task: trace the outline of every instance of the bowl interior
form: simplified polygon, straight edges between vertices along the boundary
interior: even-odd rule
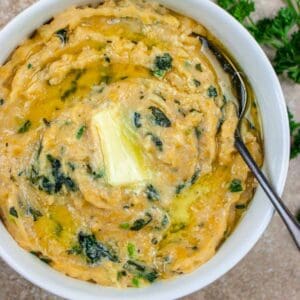
[[[273,213],[272,207],[262,190],[258,188],[247,212],[235,230],[212,259],[192,273],[169,281],[158,282],[146,288],[119,290],[112,288],[104,288],[100,286],[70,278],[54,270],[20,248],[6,230],[2,223],[0,223],[0,254],[7,263],[29,280],[41,287],[60,296],[73,299],[151,299],[174,299],[200,289],[218,278],[233,267],[253,246],[262,234],[270,221]],[[277,77],[264,53],[247,31],[240,24],[224,11],[208,0],[160,0],[161,3],[174,10],[191,17],[208,28],[225,46],[232,54],[246,74],[255,92],[260,109],[263,128],[265,156],[264,170],[268,175],[279,194],[282,193],[287,173],[289,158],[289,134],[287,114],[285,103]],[[100,2],[95,0],[41,0],[18,16],[0,32],[0,63],[4,62],[12,51],[28,36],[38,27],[55,15],[71,5],[80,5]]]

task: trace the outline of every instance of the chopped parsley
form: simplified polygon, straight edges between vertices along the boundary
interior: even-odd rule
[[[195,66],[195,69],[201,72],[204,71],[202,69],[202,65],[199,63],[198,62]]]
[[[159,192],[154,187],[152,184],[149,184],[146,188],[146,193],[148,200],[153,201],[158,201],[160,198]]]
[[[152,221],[152,217],[151,214],[147,213],[146,214],[144,219],[143,220],[142,218],[135,220],[133,224],[129,229],[132,231],[138,231],[145,227],[147,225]]]
[[[292,159],[296,157],[300,154],[300,122],[295,122],[293,114],[289,111],[288,110],[289,121],[291,140],[291,145],[290,158]]]
[[[4,103],[5,102],[3,98],[1,98],[0,101],[0,105],[1,107]]]
[[[201,84],[201,82],[196,79],[193,79],[193,82],[195,87],[199,87]]]
[[[134,116],[133,119],[135,127],[138,128],[142,127],[141,120],[141,114],[137,112],[134,112]]]
[[[38,210],[31,207],[29,207],[28,211],[28,215],[29,213],[32,217],[34,221],[34,222],[38,220],[39,218],[43,216],[41,212]]]

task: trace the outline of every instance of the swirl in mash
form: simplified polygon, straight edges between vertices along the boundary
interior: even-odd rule
[[[219,78],[212,64],[205,54],[199,41],[192,33],[208,34],[202,26],[153,2],[125,1],[107,1],[96,7],[70,8],[39,29],[15,51],[11,57],[0,69],[0,160],[0,204],[2,220],[19,245],[56,269],[73,277],[115,287],[136,287],[192,271],[212,257],[220,244],[231,230],[252,196],[255,186],[253,178],[234,148],[233,142],[237,119],[233,96],[222,89]],[[262,156],[255,107],[247,114],[255,126],[245,121],[243,135],[249,149],[258,162],[262,163]]]

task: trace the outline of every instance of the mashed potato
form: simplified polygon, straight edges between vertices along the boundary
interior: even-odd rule
[[[137,287],[192,271],[212,257],[220,245],[231,231],[253,194],[256,182],[234,147],[234,132],[238,122],[234,96],[227,90],[200,42],[192,33],[207,35],[206,29],[192,20],[172,12],[152,1],[112,1],[108,0],[96,7],[70,8],[40,28],[20,46],[0,69],[0,206],[2,220],[13,237],[22,247],[56,269],[73,277],[115,287]],[[263,163],[256,109],[254,102],[243,125],[243,137],[256,162]]]

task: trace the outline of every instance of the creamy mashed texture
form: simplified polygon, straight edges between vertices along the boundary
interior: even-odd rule
[[[213,60],[192,32],[208,36],[206,29],[189,18],[177,14],[152,1],[108,1],[94,7],[73,7],[57,16],[39,29],[17,49],[0,70],[0,204],[2,221],[19,245],[56,269],[73,277],[115,287],[137,287],[192,271],[212,257],[231,231],[252,197],[255,186],[253,177],[233,146],[237,118],[235,101],[232,91],[226,87],[226,78],[221,78]],[[261,165],[262,155],[255,104],[253,102],[243,126],[243,137],[253,156]]]

